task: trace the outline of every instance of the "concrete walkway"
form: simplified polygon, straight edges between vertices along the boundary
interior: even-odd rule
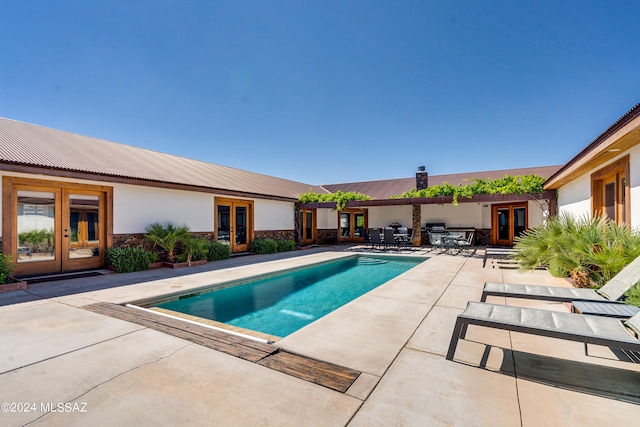
[[[466,340],[460,341],[455,362],[444,359],[455,319],[469,300],[478,301],[485,280],[569,286],[568,282],[540,270],[529,273],[482,267],[481,250],[475,256],[455,256],[424,251],[411,252],[432,257],[424,263],[276,343],[285,350],[359,370],[362,374],[345,394],[140,326],[80,309],[97,301],[123,303],[160,296],[346,256],[358,247],[336,246],[265,256],[243,257],[180,270],[161,269],[129,274],[115,274],[39,284],[0,296],[0,425],[82,425],[350,426],[573,426],[636,425],[640,417],[640,365],[619,359],[620,355],[607,348],[591,346],[587,357],[582,344],[470,326]],[[567,311],[566,304],[495,298],[489,302]]]

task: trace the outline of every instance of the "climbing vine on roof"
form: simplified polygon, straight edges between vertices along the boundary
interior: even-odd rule
[[[392,198],[429,198],[441,196],[453,196],[453,204],[457,206],[459,197],[470,198],[478,194],[536,194],[544,192],[543,184],[545,179],[536,174],[530,175],[521,175],[513,176],[505,175],[504,177],[491,180],[478,178],[470,179],[470,184],[455,186],[446,182],[420,190],[413,189],[398,196],[392,196]]]
[[[345,192],[339,190],[334,193],[326,193],[322,194],[313,192],[311,189],[306,193],[300,194],[298,199],[300,203],[327,202],[336,202],[336,209],[340,210],[344,209],[349,201],[357,201],[370,200],[371,196],[361,193],[351,191]]]

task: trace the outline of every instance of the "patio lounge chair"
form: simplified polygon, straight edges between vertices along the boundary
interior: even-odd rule
[[[469,302],[467,308],[457,318],[447,354],[445,359],[452,360],[454,356],[459,339],[464,339],[469,325],[475,325],[542,336],[585,343],[585,354],[587,351],[587,344],[601,345],[619,349],[640,351],[640,341],[637,336],[640,332],[640,313],[625,321],[613,318],[552,311],[475,302]]]
[[[640,280],[640,256],[624,268],[601,288],[596,290],[583,288],[569,288],[550,286],[515,284],[486,282],[481,297],[481,301],[484,302],[488,296],[498,296],[552,301],[561,302],[582,301],[619,302],[623,295]]]

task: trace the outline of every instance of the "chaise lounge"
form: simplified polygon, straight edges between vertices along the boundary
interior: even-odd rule
[[[500,283],[486,282],[481,297],[481,301],[484,302],[488,296],[495,296],[563,302],[580,301],[595,301],[617,303],[622,298],[624,294],[640,280],[640,256],[624,268],[601,288],[596,290],[592,289],[534,285]]]
[[[592,344],[627,350],[640,351],[640,341],[637,337],[640,333],[640,313],[625,321],[613,318],[552,311],[475,302],[469,302],[467,308],[457,318],[447,354],[446,359],[453,360],[459,339],[464,339],[469,325],[475,325],[548,337],[573,341],[584,342],[586,351],[587,344]]]

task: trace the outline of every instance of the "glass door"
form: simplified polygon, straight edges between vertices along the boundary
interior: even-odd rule
[[[217,240],[230,245],[230,250],[232,253],[248,251],[249,246],[251,242],[253,231],[251,212],[252,212],[252,201],[246,201],[227,199],[216,199],[216,230]]]
[[[17,236],[15,243],[15,257],[16,267],[14,273],[18,275],[26,273],[31,274],[60,271],[61,265],[60,255],[56,250],[59,245],[59,239],[57,223],[56,205],[60,198],[60,191],[51,190],[45,191],[36,191],[40,189],[17,190],[17,208],[16,212]]]
[[[351,212],[341,212],[339,217],[340,225],[340,241],[351,241],[352,236],[351,221]]]
[[[364,242],[365,232],[365,216],[363,212],[356,212],[353,214],[354,218],[354,240],[360,242]]]
[[[315,214],[316,216],[316,209],[302,209],[300,212],[300,216],[302,224],[301,229],[301,242],[303,245],[307,245],[315,243],[316,225]]]
[[[78,192],[71,190],[63,190],[62,208],[63,212],[62,225],[62,271],[96,268],[102,267],[105,245],[103,226],[103,219],[104,211],[101,193],[85,192]]]
[[[497,239],[496,244],[501,245],[510,245],[510,238],[511,234],[509,213],[511,209],[507,208],[497,208]]]
[[[234,208],[235,220],[234,226],[231,231],[234,232],[234,252],[247,252],[249,243],[248,236],[248,213],[249,209],[248,205],[235,203],[233,207]]]
[[[368,217],[367,218],[368,211],[365,209],[361,210],[349,210],[341,211],[339,215],[339,231],[338,242],[364,242],[365,234],[365,230],[367,229]]]
[[[525,232],[528,228],[527,217],[527,203],[519,203],[517,204],[492,205],[492,244],[502,246],[513,246],[514,237],[518,236]]]
[[[4,177],[3,182],[3,196],[12,202],[6,204],[3,213],[3,231],[6,231],[3,243],[15,262],[13,274],[19,277],[46,274],[53,274],[77,270],[104,268],[104,254],[107,242],[107,200],[111,200],[111,188],[96,186],[94,190],[84,186],[80,187],[70,183],[51,182],[44,186],[43,181]]]

